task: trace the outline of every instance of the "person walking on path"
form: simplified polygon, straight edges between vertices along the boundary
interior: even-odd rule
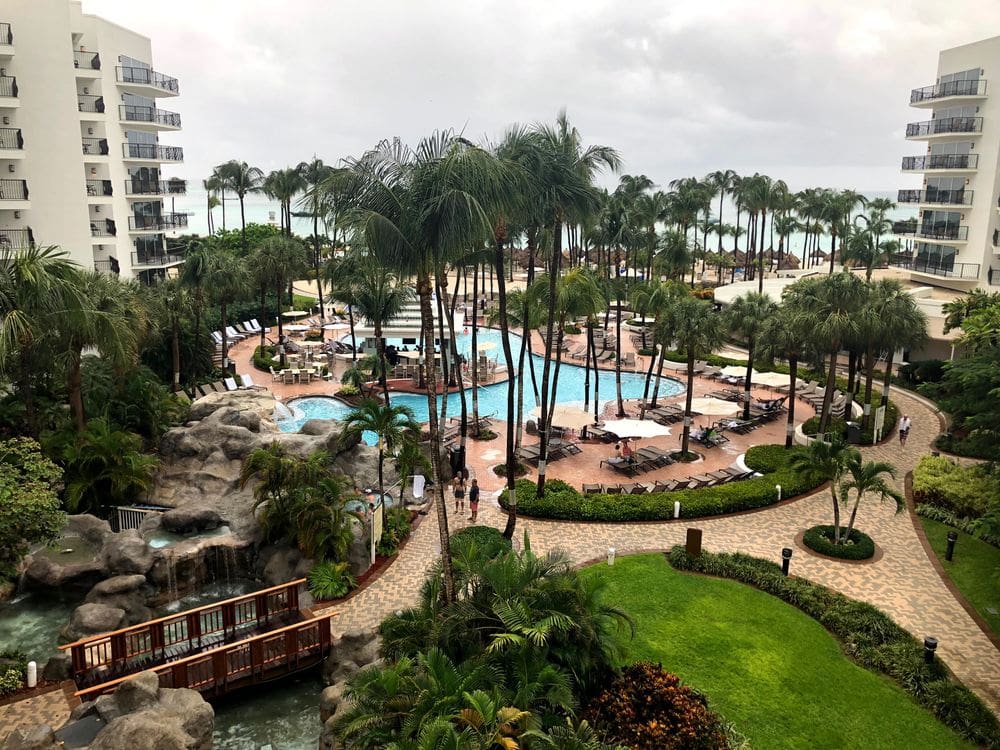
[[[899,440],[901,446],[905,446],[911,426],[911,420],[909,416],[904,414],[899,425]]]
[[[455,476],[453,483],[453,488],[455,500],[455,509],[456,513],[460,512],[464,512],[465,504],[465,484],[463,475],[461,472]]]
[[[470,519],[469,520],[475,523],[477,519],[480,490],[477,479],[472,479],[470,488],[469,489],[469,506],[471,513]]]

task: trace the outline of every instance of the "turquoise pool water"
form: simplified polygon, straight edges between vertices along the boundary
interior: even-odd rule
[[[281,431],[297,431],[309,419],[343,419],[353,408],[337,400],[326,397],[308,397],[289,402],[288,406],[293,412],[293,418],[278,421]],[[582,407],[584,400],[585,367],[564,362],[560,369],[556,402],[560,404],[576,404]],[[507,406],[507,383],[482,386],[479,390],[479,411],[481,415],[505,419]],[[423,394],[392,393],[390,397],[393,403],[408,406],[413,410],[417,420],[423,423],[428,420],[427,399]],[[627,399],[641,398],[644,389],[645,374],[631,372],[622,372],[622,396]],[[490,359],[503,363],[499,331],[487,330],[479,332],[479,343],[493,346],[482,352]],[[601,370],[600,375],[600,394],[602,406],[615,397],[615,377],[613,371]],[[680,382],[669,378],[663,378],[660,389],[661,397],[670,397],[683,391],[684,387]],[[529,372],[526,364],[524,394],[526,415],[534,406]],[[448,397],[448,415],[460,414],[460,395],[452,392]],[[459,352],[471,351],[471,335],[460,335],[457,340]],[[544,357],[534,355],[536,375],[540,384]],[[520,337],[512,334],[510,338],[515,357],[520,345]],[[375,435],[366,433],[364,437],[366,443],[373,445],[377,442]],[[471,392],[466,392],[467,399],[471,398]]]

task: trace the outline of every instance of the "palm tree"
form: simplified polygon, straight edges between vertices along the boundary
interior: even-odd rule
[[[654,267],[672,280],[681,280],[691,258],[692,254],[689,250],[686,236],[679,231],[667,228],[660,236],[658,242],[658,250],[654,257]]]
[[[852,462],[860,462],[860,454],[858,450],[845,444],[837,435],[830,443],[816,438],[811,442],[806,450],[791,454],[789,467],[800,476],[812,483],[829,482],[834,518],[834,544],[841,544],[840,505],[838,495],[838,485]]]
[[[253,275],[260,292],[261,319],[265,319],[266,297],[267,291],[274,291],[278,306],[277,324],[279,342],[283,336],[283,320],[280,302],[283,292],[291,280],[300,276],[307,267],[306,251],[300,241],[289,237],[269,237],[253,250],[252,261]],[[260,347],[265,346],[265,335],[262,329]],[[280,364],[284,365],[284,352],[282,348]]]
[[[150,309],[150,318],[154,320],[166,320],[170,326],[172,370],[171,389],[175,392],[181,389],[180,383],[182,370],[180,337],[181,323],[192,309],[192,299],[178,277],[165,279],[154,286],[145,288],[146,292],[145,303]]]
[[[245,261],[223,247],[219,246],[212,250],[205,279],[205,285],[208,289],[211,300],[219,306],[221,322],[220,327],[223,370],[228,368],[227,307],[243,297],[250,288],[250,277]]]
[[[732,190],[738,177],[737,173],[734,170],[728,169],[726,170],[718,170],[709,174],[704,178],[704,182],[711,186],[714,191],[718,193],[719,199],[718,222],[722,225],[723,205],[726,194]],[[722,233],[718,233],[718,247],[717,252],[722,255]]]
[[[723,343],[725,330],[723,318],[716,314],[711,304],[689,296],[677,299],[664,311],[664,330],[669,331],[672,344],[678,349],[685,353],[687,362],[687,387],[681,453],[684,458],[689,454],[689,449],[695,361],[696,357],[709,353]]]
[[[248,250],[246,237],[245,198],[247,194],[260,191],[264,178],[264,173],[259,168],[250,166],[245,162],[237,160],[232,160],[216,167],[215,172],[218,176],[222,185],[236,193],[240,204],[241,228],[241,244],[243,253],[246,254]]]
[[[344,419],[344,431],[342,439],[360,440],[361,433],[367,431],[375,433],[378,437],[378,477],[380,498],[385,495],[384,474],[384,461],[386,453],[394,455],[402,449],[405,443],[419,440],[420,426],[409,407],[401,405],[383,404],[371,399],[366,399]]]
[[[859,504],[866,495],[876,495],[881,503],[890,498],[896,503],[896,513],[901,512],[905,505],[904,497],[888,483],[883,475],[895,478],[895,467],[890,463],[873,461],[863,462],[859,454],[850,457],[846,465],[846,473],[848,477],[840,486],[842,502],[846,504],[849,500],[850,492],[855,491],[855,501],[851,511],[844,539],[845,543],[851,537]]]
[[[210,177],[202,181],[203,187],[206,193],[206,210],[207,226],[209,235],[214,235],[215,233],[213,209],[221,204],[218,194],[221,186],[219,178],[214,174]]]
[[[777,310],[777,304],[766,294],[749,292],[736,298],[727,310],[727,324],[730,332],[738,334],[746,341],[748,352],[747,368],[744,383],[744,419],[750,419],[751,381],[758,340],[762,330],[770,318],[774,316]]]
[[[288,168],[272,171],[263,180],[260,190],[268,197],[279,201],[280,209],[280,219],[282,231],[286,236],[291,236],[291,204],[294,198],[305,189],[306,183],[298,168]]]
[[[433,344],[435,338],[432,296],[439,271],[468,248],[482,246],[493,240],[493,218],[509,195],[514,176],[510,168],[488,152],[447,131],[421,140],[415,149],[408,148],[399,140],[384,142],[349,164],[357,181],[352,218],[373,254],[384,264],[416,279],[416,293],[420,303],[422,338],[426,345],[425,378],[431,445],[431,457],[445,585],[444,601],[454,601],[456,594],[443,492],[444,482],[436,398],[438,389]]]
[[[799,361],[807,354],[811,338],[810,319],[789,305],[782,305],[765,323],[760,333],[761,354],[768,359],[783,358],[788,362],[790,379],[785,444],[786,449],[790,449],[794,442],[797,375]]]
[[[803,226],[796,217],[786,213],[775,217],[772,221],[772,226],[779,236],[779,241],[777,265],[778,271],[782,270],[783,261],[787,245],[789,255],[791,255],[791,249],[789,239],[791,235],[802,230]]]
[[[191,243],[185,255],[185,262],[180,271],[179,280],[181,285],[192,290],[192,298],[195,351],[201,351],[202,317],[206,302],[205,286],[214,254],[218,247],[217,241],[211,238],[197,240]]]
[[[922,346],[928,338],[928,319],[911,295],[897,283],[887,279],[876,282],[872,289],[873,301],[873,314],[877,317],[880,345],[886,352],[886,359],[881,404],[887,404],[891,381],[894,353],[898,350],[913,350]],[[866,404],[872,400],[866,386]]]
[[[311,161],[300,162],[296,169],[304,182],[304,192],[299,201],[299,207],[304,211],[293,215],[311,218],[313,222],[313,237],[312,267],[315,272],[321,320],[325,320],[325,310],[323,294],[323,279],[320,271],[322,263],[321,240],[319,233],[319,222],[324,209],[326,194],[324,185],[331,176],[344,174],[344,171],[336,171],[314,155]]]

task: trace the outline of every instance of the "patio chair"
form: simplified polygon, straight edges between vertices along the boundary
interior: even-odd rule
[[[622,366],[626,367],[630,367],[634,368],[636,365],[636,358],[635,353],[629,352],[624,355]]]
[[[645,484],[641,483],[633,483],[633,487],[626,493],[632,495],[646,494],[647,488]]]
[[[597,361],[603,363],[611,361],[614,357],[614,352],[606,351],[598,355]]]
[[[272,377],[272,382],[277,382],[281,380],[281,374],[274,370],[273,366],[269,366],[269,371]]]
[[[214,391],[210,390],[206,390],[204,386],[199,384],[194,386],[194,395],[195,399],[197,399],[205,396],[209,393]]]
[[[676,480],[667,480],[665,481],[659,480],[655,482],[650,490],[651,493],[657,493],[670,492],[678,488],[679,482]]]
[[[583,494],[599,494],[602,488],[600,484],[590,484],[584,483],[582,486],[582,490]]]
[[[223,381],[226,391],[234,391],[238,390],[238,386],[234,378],[230,377],[226,377]]]
[[[241,389],[259,389],[260,387],[255,384],[251,376],[246,374],[242,374],[239,376],[240,380],[240,385]]]
[[[282,380],[283,384],[294,384],[295,380],[295,375],[291,369],[286,369],[281,372]]]
[[[622,494],[622,488],[620,484],[602,484],[602,490],[603,494]]]
[[[214,331],[210,334],[214,343],[221,346],[222,340],[222,334],[218,331]]]

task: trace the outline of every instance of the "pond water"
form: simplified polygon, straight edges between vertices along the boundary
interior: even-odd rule
[[[320,397],[297,399],[288,404],[294,413],[299,410],[294,419],[279,420],[278,425],[282,431],[297,431],[309,418],[342,419],[351,412],[352,407],[335,399]],[[556,403],[583,405],[586,371],[583,366],[563,362],[560,370]],[[481,415],[505,419],[507,407],[507,383],[479,387],[479,411]],[[424,423],[428,421],[427,398],[422,394],[391,393],[392,404],[405,405],[412,409],[418,421]],[[623,397],[629,399],[641,398],[645,385],[645,374],[624,371],[621,376]],[[503,356],[500,344],[500,332],[493,330],[484,330],[479,333],[479,344],[486,346],[481,353],[502,363]],[[601,370],[599,388],[602,407],[615,396],[615,375],[613,371]],[[663,378],[660,388],[661,397],[668,398],[684,391],[683,383],[670,378]],[[455,415],[460,414],[460,395],[456,392],[448,395],[448,414]],[[467,356],[471,349],[471,335],[464,334],[457,337],[457,348]],[[526,414],[534,406],[530,382],[526,381],[524,388]],[[539,384],[545,357],[533,354]],[[510,340],[515,356],[520,346],[520,336],[511,333]],[[376,444],[375,435],[366,435],[365,443]],[[524,377],[530,378],[526,365]]]
[[[60,629],[67,624],[74,609],[83,600],[74,600],[48,596],[38,593],[24,593],[0,604],[0,649],[17,649],[27,654],[29,659],[38,661],[40,669],[50,657],[56,654]]]
[[[256,750],[267,747],[277,750],[315,750],[321,729],[319,718],[319,700],[323,685],[316,673],[294,678],[253,690],[236,693],[232,698],[214,703],[216,716],[213,743],[214,750]]]
[[[47,545],[32,551],[33,555],[45,558],[60,565],[72,565],[89,562],[94,559],[99,551],[97,547],[82,537],[75,535],[65,535]]]
[[[150,533],[145,539],[149,547],[158,549],[174,545],[180,542],[204,539],[227,535],[231,533],[230,526],[223,525],[215,529],[186,535],[176,534],[160,529]]]

